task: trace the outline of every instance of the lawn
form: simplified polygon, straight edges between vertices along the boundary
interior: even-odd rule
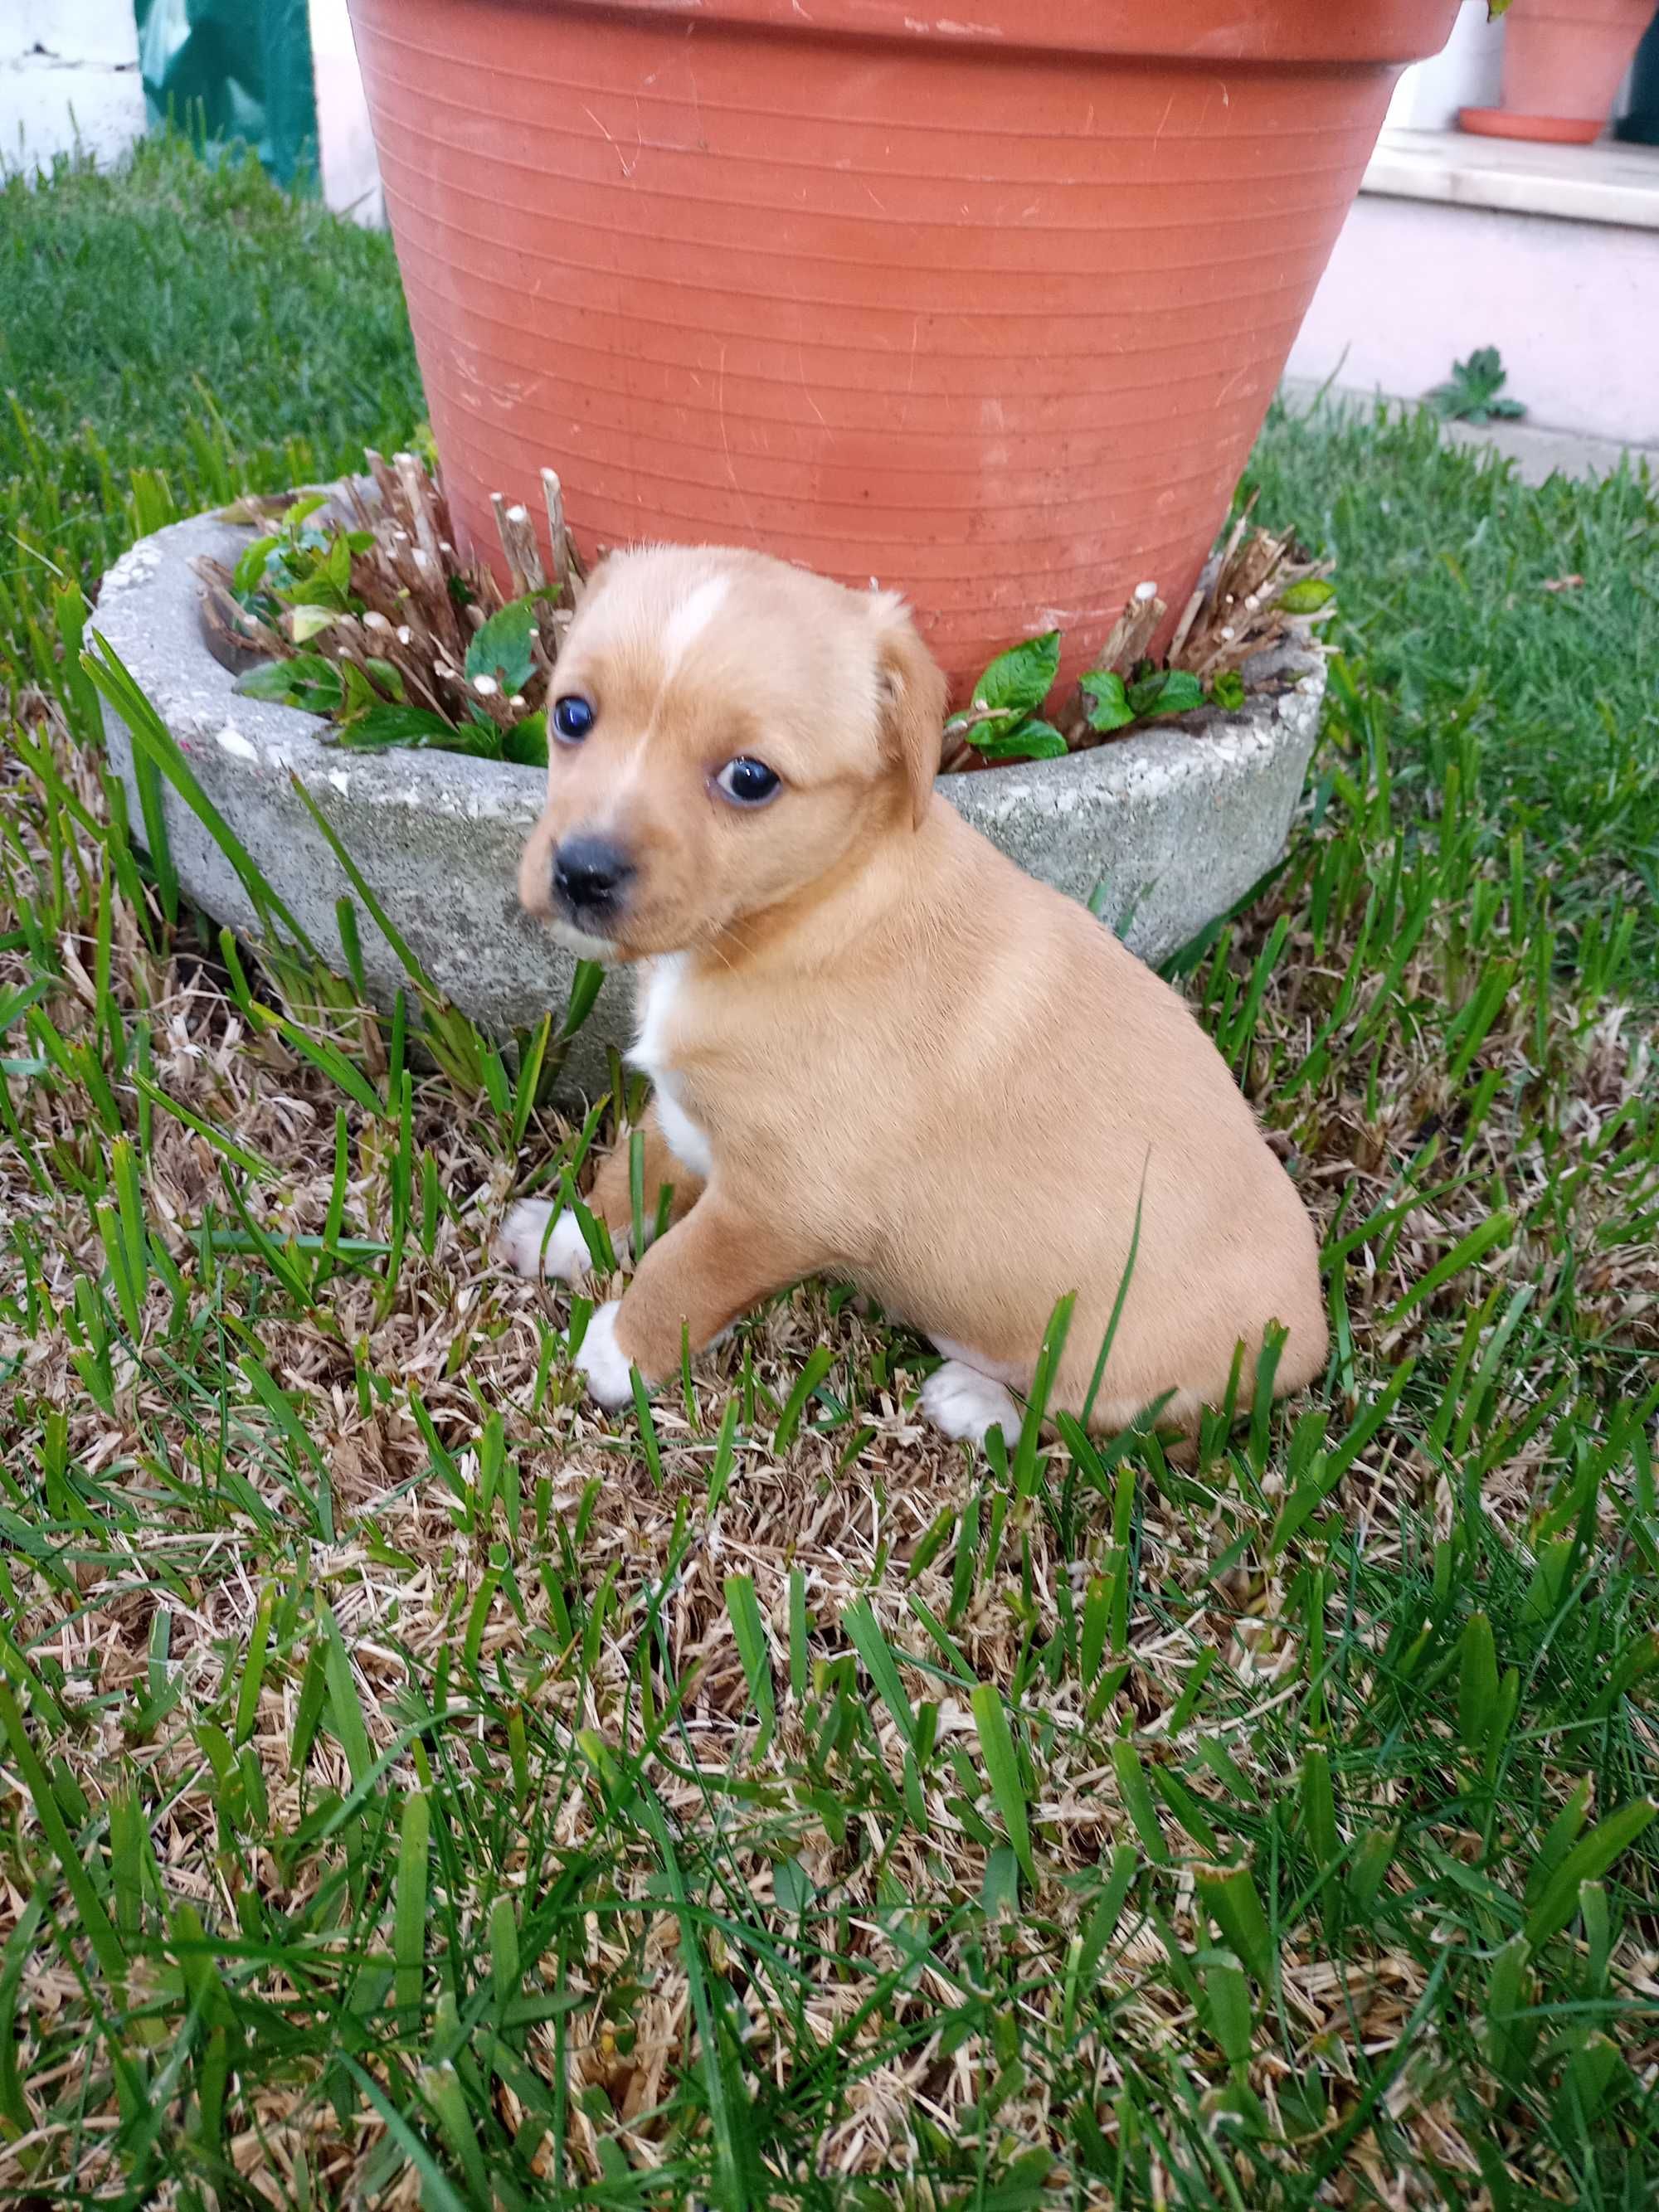
[[[641,1418],[596,1416],[568,1368],[571,1304],[491,1266],[488,1239],[515,1188],[557,1176],[609,1121],[573,1130],[415,983],[395,1022],[289,960],[261,962],[167,899],[112,793],[79,643],[103,567],[155,522],[408,442],[422,408],[390,246],[155,145],[123,176],[0,185],[0,2197],[20,2203],[1030,2207],[1646,2206],[1659,2191],[1659,1875],[1655,1413],[1659,1407],[1659,496],[1634,477],[1526,489],[1414,420],[1274,417],[1250,468],[1260,515],[1336,556],[1341,602],[1328,726],[1286,865],[1245,911],[1171,965],[1289,1158],[1324,1232],[1334,1349],[1324,1384],[1170,1466],[1151,1435],[1053,1443],[994,1464],[941,1444],[912,1410],[928,1354],[823,1284],[782,1298]]]

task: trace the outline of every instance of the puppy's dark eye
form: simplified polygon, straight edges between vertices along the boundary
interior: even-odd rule
[[[556,734],[567,744],[579,744],[589,732],[595,720],[595,711],[590,701],[579,695],[568,695],[558,699],[554,708],[552,719]]]
[[[734,803],[745,807],[758,806],[771,799],[780,787],[780,778],[768,765],[750,757],[739,757],[728,763],[715,777],[716,787]]]

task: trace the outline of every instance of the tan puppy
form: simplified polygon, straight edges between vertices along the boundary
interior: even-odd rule
[[[664,547],[612,556],[594,574],[557,665],[547,806],[524,851],[520,896],[568,944],[589,955],[640,964],[638,1064],[655,1085],[645,1128],[647,1203],[673,1185],[672,1226],[645,1254],[623,1297],[594,1313],[577,1361],[602,1405],[628,1401],[630,1363],[650,1386],[678,1370],[684,1329],[695,1352],[768,1295],[817,1272],[853,1279],[945,1355],[921,1393],[924,1410],[952,1437],[980,1439],[994,1422],[1012,1437],[1052,1308],[1072,1290],[1078,1306],[1051,1406],[1080,1413],[1124,1269],[1144,1188],[1139,1250],[1092,1425],[1115,1431],[1167,1392],[1166,1421],[1188,1427],[1224,1394],[1241,1342],[1245,1402],[1265,1328],[1276,1319],[1289,1329],[1276,1387],[1299,1388],[1322,1367],[1327,1331],[1312,1225],[1224,1066],[1181,1000],[1084,909],[1023,874],[935,795],[945,685],[896,596],[855,592],[748,552]],[[575,1221],[532,1200],[510,1213],[501,1249],[515,1267],[580,1279],[589,1263]],[[626,1146],[600,1167],[591,1203],[618,1237],[631,1222]]]

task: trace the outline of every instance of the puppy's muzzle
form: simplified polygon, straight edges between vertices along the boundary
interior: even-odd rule
[[[551,859],[551,884],[555,906],[581,927],[593,929],[617,918],[635,871],[624,853],[611,841],[593,835],[578,834],[564,841],[556,848]]]

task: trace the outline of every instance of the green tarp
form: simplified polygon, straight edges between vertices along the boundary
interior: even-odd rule
[[[167,118],[208,143],[240,138],[256,151],[262,163],[283,184],[315,179],[317,163],[316,105],[307,0],[135,0],[142,78],[152,122]]]
[[[1659,146],[1659,15],[1656,16],[1637,51],[1628,113],[1615,127],[1615,135],[1625,141]]]

